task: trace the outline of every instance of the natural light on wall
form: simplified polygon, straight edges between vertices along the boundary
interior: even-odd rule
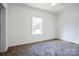
[[[41,35],[42,33],[42,17],[33,16],[32,19],[32,35]]]
[[[51,6],[54,6],[58,3],[51,3]]]

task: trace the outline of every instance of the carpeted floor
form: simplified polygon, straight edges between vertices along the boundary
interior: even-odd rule
[[[10,47],[7,52],[0,54],[1,55],[5,56],[3,55],[10,56],[79,56],[79,44],[76,44],[69,42],[61,40],[48,40],[50,41],[41,42],[32,44],[28,44],[14,47]]]

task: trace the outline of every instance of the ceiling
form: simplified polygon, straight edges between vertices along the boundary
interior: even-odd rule
[[[54,6],[51,6],[51,3],[24,3],[24,4],[29,6],[32,7],[44,10],[51,12],[60,12],[64,10],[74,6],[79,5],[78,3],[59,3]]]

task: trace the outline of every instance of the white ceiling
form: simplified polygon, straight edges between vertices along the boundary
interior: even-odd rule
[[[54,6],[51,6],[51,3],[24,3],[24,4],[29,6],[32,7],[44,10],[51,12],[60,12],[64,10],[73,6],[75,6],[79,4],[77,3],[59,3]]]

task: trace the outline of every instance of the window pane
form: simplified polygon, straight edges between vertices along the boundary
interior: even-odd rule
[[[32,17],[32,33],[33,35],[42,34],[42,17]]]

